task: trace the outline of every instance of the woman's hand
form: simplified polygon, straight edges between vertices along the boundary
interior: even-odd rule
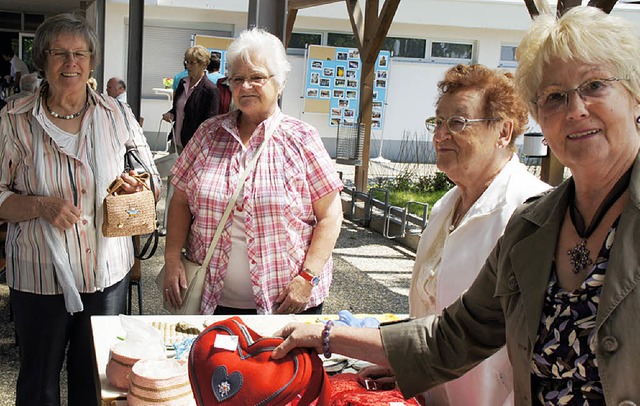
[[[272,354],[272,359],[281,359],[288,353],[295,348],[303,347],[312,348],[319,354],[323,354],[322,341],[322,333],[324,326],[319,324],[290,323],[274,334],[274,337],[281,337],[285,339],[279,346],[275,348]]]
[[[82,211],[68,201],[55,197],[37,197],[37,208],[39,215],[59,230],[63,231],[69,229],[78,222]]]
[[[387,390],[394,389],[396,385],[396,381],[395,376],[391,368],[378,365],[370,365],[359,370],[357,374],[358,376],[358,380],[364,387],[370,387],[372,381],[377,389],[382,390]]]
[[[170,123],[174,121],[174,116],[171,112],[167,112],[162,115],[162,119],[165,121],[170,122]]]
[[[181,292],[188,288],[185,270],[180,257],[176,258],[165,258],[165,275],[163,285],[163,295],[166,301],[174,308],[178,308],[182,306],[182,299]]]
[[[120,187],[120,194],[129,194],[138,192],[142,191],[146,189],[145,185],[132,175],[136,175],[136,171],[131,171],[128,173],[122,173],[121,176],[124,182]]]
[[[296,276],[279,295],[276,300],[278,307],[275,313],[278,314],[284,314],[299,313],[305,310],[311,296],[313,286],[310,283],[300,276]]]

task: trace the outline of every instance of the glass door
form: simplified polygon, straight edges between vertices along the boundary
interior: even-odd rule
[[[28,67],[30,72],[34,72],[35,68],[32,61],[32,50],[34,38],[35,34],[31,33],[19,33],[19,45],[18,54],[19,58],[23,60]]]

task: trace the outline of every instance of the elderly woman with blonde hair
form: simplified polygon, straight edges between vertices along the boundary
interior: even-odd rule
[[[539,124],[555,156],[571,170],[572,176],[550,192],[531,199],[517,209],[477,278],[465,293],[438,316],[385,327],[374,332],[335,326],[332,330],[312,325],[292,325],[275,334],[288,338],[273,352],[276,359],[295,347],[302,346],[344,354],[392,367],[404,396],[411,396],[461,375],[506,344],[513,370],[515,404],[520,405],[538,404],[629,405],[640,404],[640,366],[638,362],[640,323],[636,322],[640,308],[640,184],[640,137],[639,133],[640,99],[640,41],[632,24],[619,17],[608,15],[596,8],[579,5],[559,17],[548,10],[536,18],[517,49],[516,87]]]
[[[208,79],[206,69],[210,61],[210,52],[200,44],[186,49],[184,56],[184,64],[189,74],[180,80],[173,97],[173,104],[171,110],[163,114],[162,119],[168,122],[173,122],[173,140],[178,152],[182,151],[194,134],[196,130],[205,120],[218,114],[220,95],[218,88]]]
[[[278,106],[278,99],[283,90],[290,67],[283,44],[278,38],[260,29],[252,29],[243,32],[230,46],[226,55],[230,89],[237,110],[211,119],[202,124],[172,170],[175,193],[171,200],[165,258],[164,296],[175,308],[182,305],[181,293],[186,289],[185,271],[181,261],[181,250],[185,247],[187,259],[202,264],[217,228],[222,224],[223,230],[208,267],[200,310],[201,314],[227,314],[320,313],[331,284],[332,274],[331,253],[340,231],[342,212],[339,194],[342,184],[316,129],[305,123],[282,112]],[[239,194],[228,219],[220,222],[227,205],[236,190]],[[248,166],[249,174],[241,184],[239,178]],[[255,155],[257,160],[253,169],[249,163]]]

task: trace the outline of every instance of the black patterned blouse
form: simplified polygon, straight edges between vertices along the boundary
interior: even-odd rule
[[[533,398],[537,400],[536,404],[553,405],[605,405],[604,398],[598,370],[593,337],[597,311],[610,253],[619,217],[613,224],[594,264],[589,271],[587,279],[574,292],[569,292],[559,287],[554,262],[549,284],[547,288],[538,337],[533,353],[532,372],[532,386]]]

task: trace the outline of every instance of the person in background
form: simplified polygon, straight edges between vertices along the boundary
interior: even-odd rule
[[[631,405],[640,403],[640,366],[638,362],[640,325],[637,321],[640,301],[640,234],[640,74],[640,41],[632,23],[589,6],[575,6],[558,18],[546,2],[537,2],[542,14],[535,18],[517,49],[516,88],[540,127],[554,155],[570,169],[572,176],[550,192],[530,199],[517,209],[475,281],[464,294],[439,315],[371,330],[311,325],[289,325],[274,335],[287,338],[271,355],[277,359],[294,347],[312,347],[321,352],[334,352],[392,367],[403,394],[408,397],[460,376],[506,344],[514,374],[514,400],[517,405],[541,404],[568,405]]]
[[[186,50],[184,57],[189,75],[181,79],[173,98],[173,104],[172,109],[162,115],[162,119],[168,122],[173,122],[174,134],[174,139],[178,154],[182,151],[202,122],[218,113],[220,95],[216,86],[206,77],[206,68],[209,64],[210,56],[209,51],[202,46],[198,45]]]
[[[439,94],[435,116],[425,120],[426,127],[433,137],[437,165],[456,185],[437,202],[431,211],[428,224],[421,237],[416,256],[409,295],[411,317],[418,318],[439,314],[471,285],[497,241],[502,234],[513,211],[527,198],[547,190],[549,186],[532,175],[518,158],[515,140],[526,130],[528,123],[527,107],[516,92],[512,74],[491,69],[482,65],[461,65],[450,68],[438,84]],[[458,379],[435,388],[424,394],[427,405],[502,405],[508,398],[513,386],[511,369],[506,349],[503,349]],[[383,367],[369,367],[360,371],[361,376],[386,380],[391,371]]]
[[[21,76],[20,81],[20,92],[6,98],[5,101],[8,102],[17,99],[32,95],[34,94],[39,85],[39,80],[36,72]]]
[[[112,97],[123,103],[127,104],[126,84],[123,80],[117,77],[113,77],[108,80],[106,88],[107,94]]]
[[[339,194],[342,183],[316,129],[297,119],[282,113],[278,106],[278,99],[283,90],[290,67],[283,44],[278,38],[261,29],[252,29],[243,32],[228,48],[227,56],[229,80],[237,110],[204,121],[172,170],[175,192],[171,202],[165,256],[164,297],[175,307],[182,306],[181,291],[186,288],[185,272],[181,260],[181,250],[186,247],[186,256],[194,262],[202,263],[227,204],[237,185],[239,176],[261,145],[266,142],[264,150],[246,179],[209,264],[200,310],[201,314],[224,314],[321,313],[323,303],[328,295],[332,277],[331,253],[340,231],[342,210]]]
[[[29,70],[26,64],[19,58],[15,54],[12,48],[8,48],[1,51],[3,59],[10,63],[10,74],[4,77],[9,87],[15,88],[19,90],[19,85],[21,76],[29,74]]]
[[[172,89],[174,93],[174,96],[180,82],[180,80],[188,76],[188,72],[186,62],[183,62],[183,66],[186,68],[184,70],[174,75],[172,85]]]
[[[114,100],[90,89],[87,83],[90,73],[100,61],[99,38],[85,18],[71,14],[61,14],[46,19],[35,32],[32,52],[34,64],[45,81],[33,95],[12,101],[0,112],[0,221],[8,223],[6,243],[7,281],[19,349],[20,370],[17,382],[16,405],[60,405],[60,373],[65,361],[68,378],[68,405],[98,405],[93,372],[94,356],[91,329],[91,315],[117,315],[125,311],[129,273],[134,261],[134,248],[130,237],[107,238],[102,235],[103,204],[109,185],[120,176],[124,180],[123,193],[133,193],[145,187],[129,173],[123,173],[126,147],[136,147],[159,187],[160,180],[142,130],[130,110]]]
[[[211,82],[217,85],[219,79],[222,79],[224,76],[220,72],[221,64],[221,60],[215,56],[212,55],[209,63],[207,67],[208,77]]]

